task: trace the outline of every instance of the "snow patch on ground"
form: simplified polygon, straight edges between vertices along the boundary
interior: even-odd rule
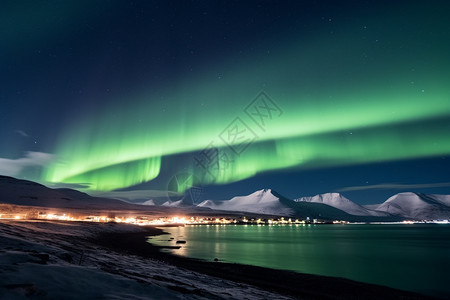
[[[0,225],[0,299],[148,299],[209,299],[213,298],[226,299],[290,299],[286,297],[250,286],[178,268],[163,262],[131,255],[126,255],[96,246],[88,241],[99,232],[134,232],[144,230],[140,227],[121,224],[74,223],[50,222],[23,222],[1,220]]]

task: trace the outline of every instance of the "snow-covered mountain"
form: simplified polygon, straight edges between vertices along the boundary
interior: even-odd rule
[[[427,196],[429,196],[445,205],[450,207],[450,195],[443,195],[431,194]]]
[[[303,197],[293,200],[287,199],[271,189],[263,189],[255,192],[249,195],[235,197],[229,200],[223,200],[219,201],[209,200],[204,201],[197,206],[202,207],[206,207],[217,210],[248,212],[273,215],[316,218],[329,220],[333,219],[355,221],[365,221],[369,222],[380,221],[399,221],[405,219],[430,220],[441,219],[450,219],[450,195],[429,195],[414,193],[401,193],[393,196],[383,203],[379,205],[371,205],[370,208],[359,205],[355,203],[338,193],[331,193],[321,194],[311,197]]]
[[[366,208],[351,201],[342,195],[338,193],[324,193],[326,194],[321,194],[311,197],[302,197],[293,200],[299,202],[305,202],[322,203],[336,208],[348,213],[349,214],[359,216],[379,216],[383,217],[385,216],[389,216],[389,213]]]
[[[371,210],[376,210],[380,204],[380,203],[376,204],[368,204],[362,205],[363,207]]]
[[[140,205],[124,202],[120,200],[97,197],[93,197],[85,193],[69,189],[52,189],[37,183],[5,176],[0,176],[0,203],[6,203],[19,205],[64,208],[72,208],[130,210],[150,210],[160,213],[177,210],[181,212],[193,211],[205,213],[210,213],[210,209],[217,210],[270,215],[289,216],[300,218],[308,217],[317,219],[359,221],[365,222],[376,221],[398,221],[404,219],[431,220],[450,219],[450,195],[429,195],[411,192],[396,194],[378,206],[363,207],[351,201],[338,193],[330,193],[317,195],[313,197],[304,197],[293,200],[289,199],[270,189],[264,189],[245,196],[238,196],[228,200],[207,200],[196,205],[197,198],[193,198],[189,192],[180,200],[176,201],[168,200],[161,207],[155,200],[149,200]]]
[[[450,195],[429,195],[418,193],[407,192],[403,193],[400,193],[393,196],[377,207],[377,210],[404,217],[409,218],[423,220],[450,219]]]
[[[168,200],[162,204],[161,205],[161,206],[172,207],[179,207],[183,206],[183,202],[182,200],[174,201]]]
[[[102,208],[127,209],[134,206],[133,205],[119,200],[96,197],[71,189],[52,189],[40,184],[31,181],[23,180],[5,176],[0,176],[0,203],[4,203],[20,205],[63,208]]]
[[[164,207],[152,204],[152,200],[148,200],[144,205],[130,203],[120,200],[101,197],[94,197],[82,192],[71,189],[53,189],[35,182],[0,175],[0,204],[10,204],[26,206],[43,207],[48,207],[62,209],[77,209],[127,211],[140,211],[146,214],[149,213],[157,215],[167,215],[168,213],[185,214],[201,214],[210,212],[210,209],[198,208],[192,205],[192,199],[190,206],[176,207]],[[183,198],[186,203],[188,198]],[[153,204],[156,204],[154,200]]]
[[[217,201],[206,200],[197,205],[200,207],[208,207],[216,210],[241,211],[273,215],[281,215],[288,216],[293,214],[294,210],[286,206],[280,201],[279,197],[275,196],[270,189],[263,189],[246,196],[237,196],[229,200]]]
[[[196,205],[196,199],[191,196],[193,196],[191,192],[187,191],[183,197],[179,200],[174,200],[170,199],[161,204],[161,206],[170,207],[195,207]]]
[[[149,205],[154,206],[155,204],[154,200],[150,199],[151,200],[148,200],[142,203],[142,205]]]
[[[208,200],[204,201],[197,206],[202,207],[207,207],[216,210],[247,212],[262,214],[284,216],[289,216],[297,218],[304,218],[332,220],[367,221],[394,221],[400,219],[383,212],[379,216],[375,215],[361,216],[352,215],[342,210],[324,203],[305,201],[296,201],[286,198],[275,191],[268,189],[263,189],[246,196],[241,196],[235,197],[229,200],[216,201]]]

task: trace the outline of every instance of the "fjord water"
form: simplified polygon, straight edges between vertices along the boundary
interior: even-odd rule
[[[171,251],[175,254],[212,261],[215,257],[224,262],[241,263],[313,274],[340,277],[443,297],[450,297],[450,286],[448,281],[450,270],[450,226],[439,224],[404,224],[320,225],[281,225],[269,226],[247,225],[190,225],[183,227],[163,228],[175,239],[169,243],[167,236],[156,237],[149,242],[161,244],[165,242],[174,245],[176,240],[185,240],[187,244],[182,244],[180,249]]]

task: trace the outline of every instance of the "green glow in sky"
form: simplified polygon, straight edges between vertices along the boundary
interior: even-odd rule
[[[450,114],[450,90],[447,76],[436,71],[449,63],[448,54],[439,47],[429,46],[425,64],[422,49],[417,46],[406,53],[403,49],[378,47],[369,41],[351,39],[350,33],[335,34],[336,43],[330,44],[329,39],[317,37],[301,44],[292,39],[271,52],[237,60],[232,57],[201,68],[195,73],[158,87],[154,86],[138,94],[122,96],[112,100],[112,105],[101,112],[87,112],[82,121],[78,120],[59,141],[56,153],[60,159],[46,170],[44,181],[90,184],[92,190],[113,190],[152,180],[164,169],[160,159],[169,155],[203,150],[211,142],[225,152],[227,144],[220,136],[233,120],[238,116],[256,135],[254,143],[212,178],[204,175],[198,167],[189,167],[203,183],[229,183],[247,178],[264,171],[288,168],[312,168],[441,155],[450,153],[450,142],[448,138],[448,118]],[[261,128],[243,111],[262,89],[282,109],[282,114],[274,116]],[[371,59],[361,60],[361,52],[367,49]]]
[[[228,183],[251,177],[261,172],[265,171],[289,168],[305,169],[378,162],[445,155],[450,152],[450,140],[443,137],[447,134],[450,122],[444,119],[434,119],[416,123],[409,123],[359,129],[352,131],[342,131],[294,137],[272,141],[265,141],[253,144],[244,152],[239,157],[235,156],[233,162],[220,161],[221,167],[217,169],[213,167],[208,169],[211,175],[200,177],[206,173],[202,168],[194,167],[190,170],[198,178],[202,178],[201,183]],[[226,148],[222,148],[220,152],[231,153]]]
[[[117,189],[117,187],[125,187],[133,185],[137,183],[149,181],[155,178],[159,174],[161,161],[161,157],[152,157],[139,160],[126,162],[118,164],[114,164],[98,169],[94,169],[84,173],[65,178],[64,179],[64,183],[77,183],[75,184],[85,183],[89,185],[91,190],[106,191]],[[59,165],[60,169],[64,169],[64,165]]]

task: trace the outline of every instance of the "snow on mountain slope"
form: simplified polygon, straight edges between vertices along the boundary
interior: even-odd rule
[[[216,210],[223,210],[258,213],[273,215],[297,217],[298,218],[305,218],[331,220],[366,221],[395,221],[400,218],[394,217],[384,212],[379,213],[382,216],[374,215],[368,215],[362,216],[352,215],[340,209],[324,203],[319,203],[308,201],[294,201],[285,197],[270,189],[257,191],[247,196],[243,196],[235,197],[230,200],[217,201],[205,200],[197,206],[210,208]]]
[[[389,214],[385,212],[376,211],[371,209],[366,208],[355,203],[346,198],[342,195],[338,193],[324,193],[326,194],[321,194],[311,197],[303,197],[293,200],[299,202],[305,202],[322,203],[339,209],[353,215],[360,216],[388,216]]]
[[[376,210],[380,204],[381,203],[376,203],[378,204],[370,204],[362,205],[363,207],[371,210]]]
[[[89,195],[75,190],[67,189],[52,189],[40,184],[31,181],[21,180],[5,176],[0,176],[0,203],[4,203],[31,206],[54,207],[77,208],[116,208],[120,209],[124,208],[128,208],[132,205],[119,200],[94,197]]]
[[[198,195],[195,194],[195,191],[191,190],[187,190],[180,200],[173,200],[173,198],[169,198],[168,200],[161,204],[162,206],[171,207],[196,207],[198,203]]]
[[[148,200],[142,203],[142,205],[152,205],[152,206],[156,204],[154,202],[151,198],[150,200]]]
[[[171,207],[179,207],[183,205],[182,200],[174,201],[169,200],[160,205],[162,206]]]
[[[288,216],[293,214],[294,210],[286,206],[281,203],[279,198],[272,194],[271,189],[263,189],[246,196],[241,196],[233,197],[232,199],[223,201],[214,201],[208,200],[204,201],[197,206],[202,207],[208,207],[212,209],[220,210],[235,211],[241,211],[273,215],[281,215]]]
[[[406,192],[397,194],[391,197],[379,206],[376,210],[387,212],[392,214],[414,219],[426,220],[441,219],[450,219],[450,206],[447,204],[450,197],[445,195],[427,195],[419,193]]]
[[[450,195],[442,195],[432,194],[428,196],[438,201],[447,206],[450,206]]]

